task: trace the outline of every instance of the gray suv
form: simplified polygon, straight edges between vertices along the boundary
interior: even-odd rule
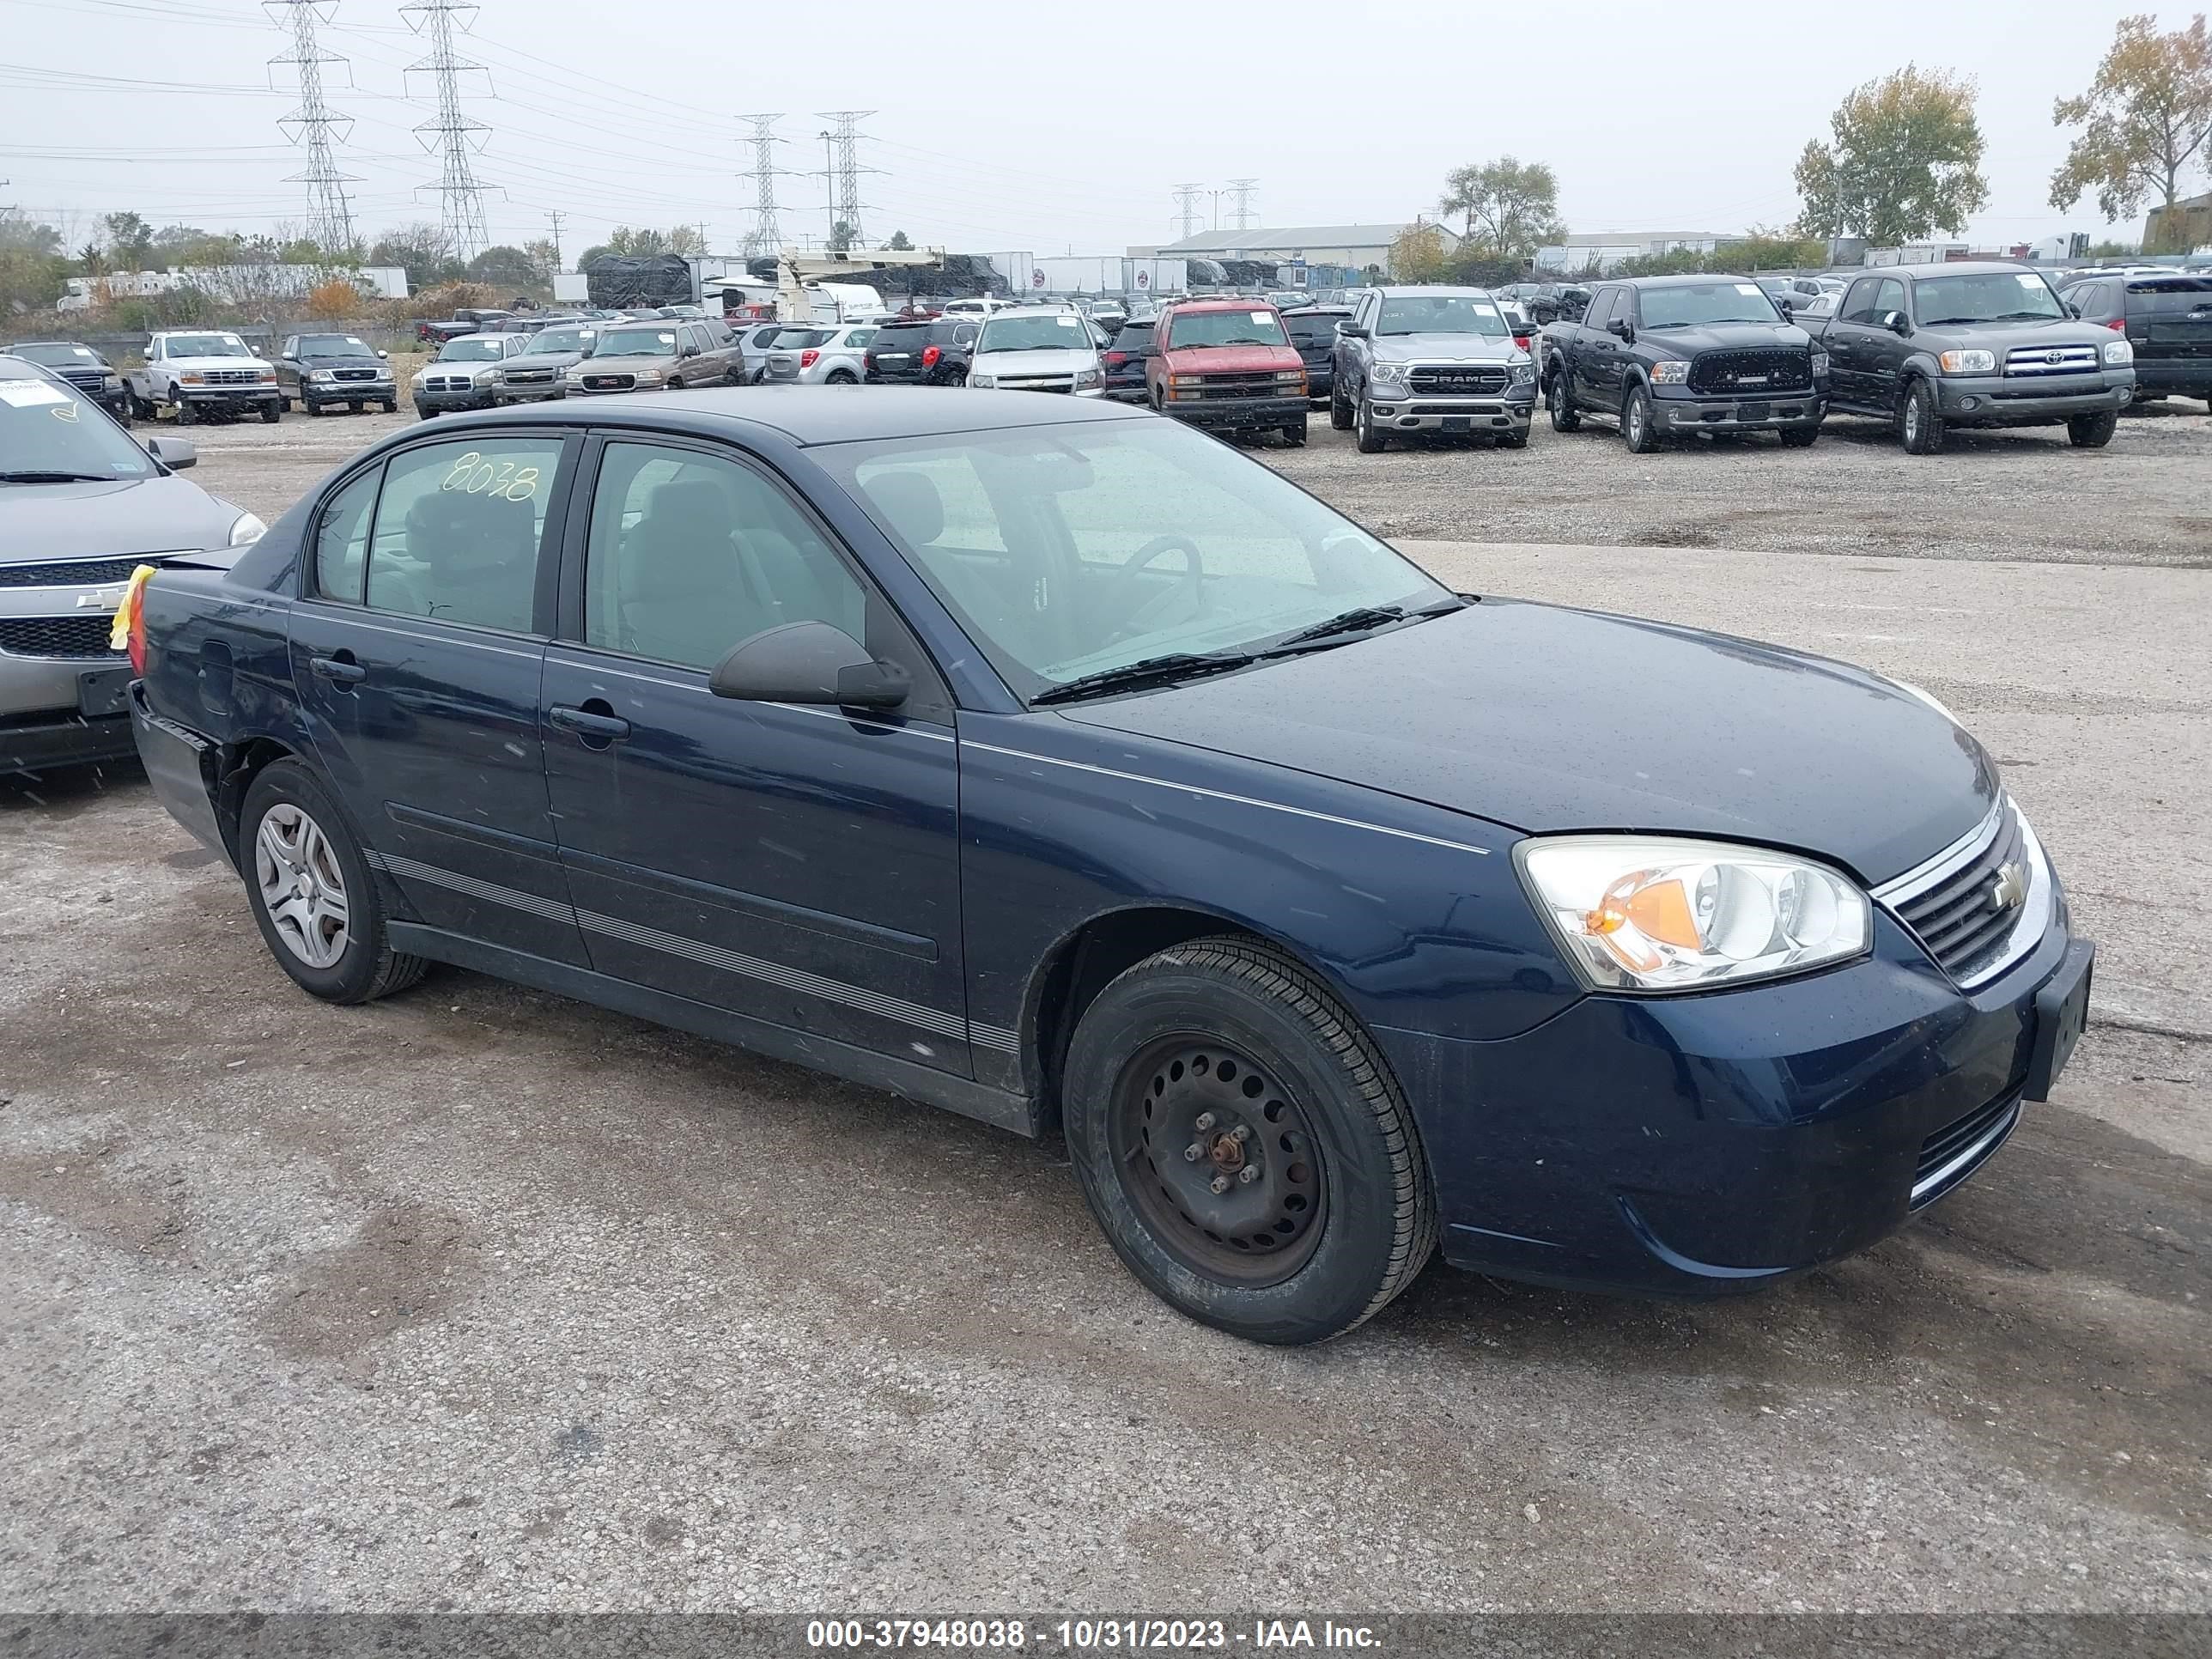
[[[1392,435],[1417,433],[1491,436],[1501,447],[1525,447],[1536,398],[1536,368],[1528,353],[1516,343],[1509,319],[1487,289],[1422,285],[1371,289],[1363,293],[1352,316],[1338,326],[1330,398],[1332,427],[1356,431],[1361,453],[1379,453]]]

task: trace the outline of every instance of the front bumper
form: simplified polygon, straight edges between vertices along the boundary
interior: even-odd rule
[[[1655,409],[1664,431],[1699,431],[1778,430],[1820,425],[1825,416],[1827,400],[1820,390],[1778,392],[1767,397],[1743,398],[1700,396],[1685,386],[1653,386]]]
[[[177,402],[199,406],[258,409],[264,404],[281,401],[284,395],[278,386],[273,383],[253,386],[179,386],[173,394]]]
[[[1937,382],[1940,406],[1946,422],[1964,426],[1997,426],[2054,423],[2073,416],[2126,407],[2133,401],[2136,374],[2132,367],[2038,380],[2001,375],[1944,376]]]
[[[516,404],[561,399],[566,396],[568,389],[564,380],[556,380],[549,383],[532,383],[518,386],[501,384],[494,389],[495,405],[502,406]]]
[[[495,394],[488,385],[465,392],[417,390],[412,392],[412,402],[416,409],[442,411],[487,409],[496,407]]]
[[[0,721],[0,777],[130,757],[135,751],[129,718],[125,715],[91,717],[72,713],[45,720],[21,722]]]
[[[1388,398],[1368,392],[1376,428],[1393,431],[1489,431],[1525,429],[1531,421],[1535,404],[1535,386],[1530,383],[1494,396],[1461,396],[1416,393],[1402,398]]]
[[[1310,401],[1304,395],[1232,399],[1167,400],[1161,406],[1162,413],[1194,425],[1229,428],[1267,428],[1305,420],[1310,411]]]
[[[2152,392],[2179,392],[2199,397],[2212,395],[2212,357],[2189,359],[2147,359],[2138,356],[2134,366],[2138,390]]]
[[[1968,1176],[2012,1130],[2034,1054],[2037,994],[2067,964],[2069,940],[2064,913],[2014,968],[1972,993],[1959,990],[1886,913],[1877,911],[1873,956],[1826,973],[1729,992],[1661,999],[1590,994],[1534,1030],[1499,1042],[1468,1042],[1382,1028],[1376,1032],[1411,1097],[1437,1186],[1446,1259],[1484,1272],[1615,1291],[1707,1297],[1753,1289],[1871,1245]]]
[[[298,396],[302,403],[314,404],[397,402],[396,382],[388,379],[380,381],[314,383],[301,381]]]

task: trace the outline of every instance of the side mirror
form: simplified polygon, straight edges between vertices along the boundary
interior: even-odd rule
[[[693,345],[686,345],[681,350],[680,356],[684,358],[692,358],[700,355],[699,348]]]
[[[1775,302],[1778,311],[1784,320],[1788,321],[1792,318],[1796,302],[1790,296],[1783,296],[1777,299]]]
[[[1632,340],[1632,327],[1626,318],[1613,318],[1606,324],[1607,332],[1626,342]]]
[[[1881,325],[1901,337],[1909,336],[1912,331],[1911,323],[1901,312],[1893,310],[1884,313],[1881,321]]]
[[[883,709],[896,708],[907,700],[911,688],[908,672],[898,665],[872,659],[860,642],[831,624],[815,620],[783,624],[750,637],[733,648],[714,669],[708,688],[714,696],[741,700]]]
[[[380,360],[388,360],[390,355],[388,350],[379,349],[375,354]]]
[[[1353,321],[1346,320],[1338,324],[1338,331],[1342,337],[1355,339],[1365,339],[1370,337],[1369,330]]]
[[[196,447],[187,441],[167,436],[155,435],[145,440],[145,449],[155,459],[173,471],[196,466],[198,457]]]
[[[2078,303],[2069,301],[2065,303],[2066,313],[2070,318],[2078,319],[2083,314]]]

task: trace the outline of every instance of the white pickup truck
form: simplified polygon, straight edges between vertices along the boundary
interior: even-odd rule
[[[284,404],[275,367],[257,356],[238,335],[217,330],[182,330],[155,332],[149,338],[143,367],[126,372],[133,414],[150,420],[164,409],[173,409],[179,423],[258,411],[265,423],[281,421]]]

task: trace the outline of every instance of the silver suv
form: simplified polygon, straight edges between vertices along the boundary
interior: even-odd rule
[[[1356,430],[1361,453],[1379,453],[1393,434],[1420,432],[1491,436],[1501,447],[1525,447],[1536,398],[1536,368],[1529,353],[1516,343],[1510,321],[1487,289],[1423,285],[1372,289],[1363,292],[1352,317],[1338,325],[1331,392],[1332,427]]]

